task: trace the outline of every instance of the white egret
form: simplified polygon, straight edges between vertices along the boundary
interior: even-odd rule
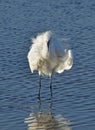
[[[28,57],[29,64],[32,74],[34,70],[37,70],[39,74],[40,78],[42,74],[43,75],[46,75],[51,77],[50,88],[51,90],[52,88],[52,75],[54,72],[61,73],[65,71],[63,70],[67,70],[71,69],[71,68],[73,64],[73,60],[72,51],[69,49],[64,49],[63,43],[62,43],[55,37],[51,31],[49,31],[39,34],[36,38],[32,38],[32,47],[31,45],[30,50],[27,57]],[[41,77],[40,79],[40,89],[41,87]],[[40,90],[39,88],[39,92],[40,94]]]

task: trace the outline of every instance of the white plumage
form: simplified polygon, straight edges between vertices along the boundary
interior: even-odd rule
[[[73,64],[73,60],[72,51],[69,49],[64,49],[64,47],[62,43],[54,36],[53,35],[50,31],[49,31],[42,33],[37,36],[37,37],[32,39],[32,45],[28,54],[28,57],[29,65],[32,73],[35,70],[37,70],[40,76],[41,75],[46,75],[50,76],[54,73],[53,72],[61,73],[65,70],[67,70],[71,69],[71,68]]]

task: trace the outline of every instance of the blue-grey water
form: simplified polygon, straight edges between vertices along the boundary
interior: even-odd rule
[[[31,0],[0,0],[0,130],[50,130],[95,130],[95,0]],[[55,74],[53,77],[53,97],[50,96],[49,83],[50,79],[47,77],[43,77],[42,80],[41,99],[39,100],[37,99],[38,87],[38,80],[39,78],[37,72],[31,74],[28,63],[27,58],[27,54],[29,50],[31,43],[31,38],[41,32],[48,31],[46,30],[51,30],[60,38],[64,38],[71,47],[73,51],[74,57],[74,64],[72,69],[61,74]]]

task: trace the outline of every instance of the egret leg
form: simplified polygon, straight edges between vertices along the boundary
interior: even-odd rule
[[[51,98],[52,96],[52,76],[51,74],[50,81],[50,86]]]
[[[51,93],[50,104],[49,108],[50,110],[49,109],[51,116],[52,114],[52,110],[53,102],[52,95]]]
[[[40,99],[40,95],[41,87],[41,76],[39,76],[39,88],[38,92],[39,90],[38,95],[38,99]]]

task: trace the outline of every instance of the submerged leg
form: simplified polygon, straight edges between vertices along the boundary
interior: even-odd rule
[[[40,95],[41,85],[41,76],[39,76],[39,86],[38,95],[38,99],[40,99]]]
[[[52,96],[52,76],[51,74],[50,81],[50,86],[51,98]]]

